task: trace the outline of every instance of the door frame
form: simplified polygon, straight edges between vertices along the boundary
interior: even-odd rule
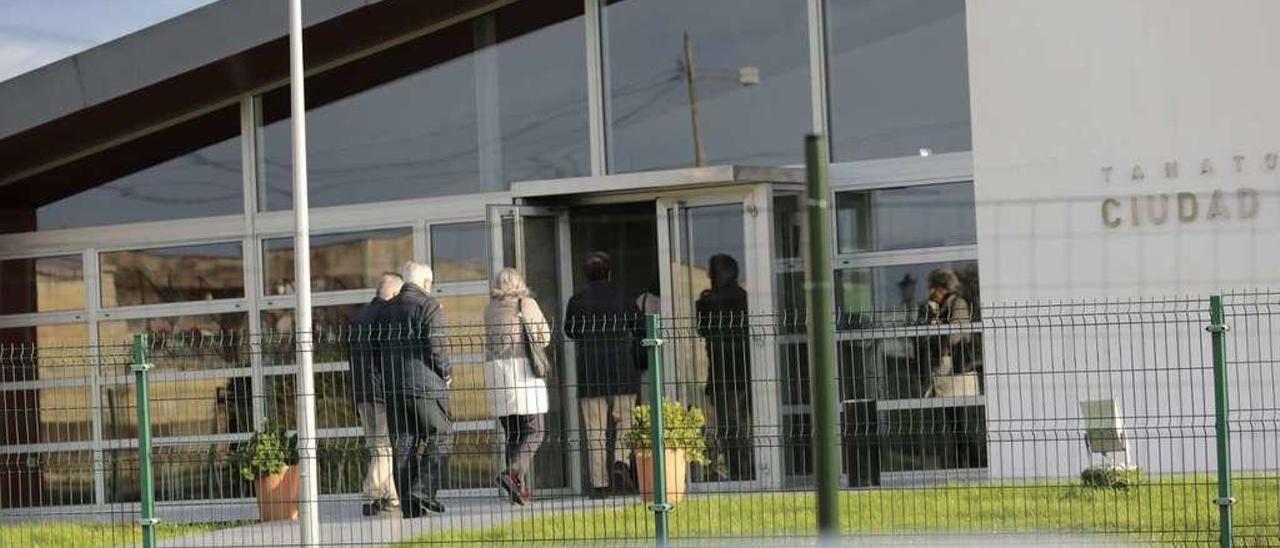
[[[541,206],[517,204],[487,204],[485,218],[487,237],[487,260],[490,281],[506,264],[504,240],[507,236],[503,226],[504,218],[512,218],[512,237],[515,269],[526,273],[524,218],[534,216],[556,218],[556,239],[554,251],[557,255],[557,278],[559,301],[552,304],[560,310],[564,310],[573,291],[572,280],[568,208],[563,207]],[[563,344],[561,368],[563,383],[555,389],[560,390],[565,432],[578,432],[580,428],[580,419],[577,406],[572,404],[578,400],[577,392],[576,367],[571,366],[576,360],[574,344]],[[567,440],[566,456],[568,460],[567,479],[566,486],[544,489],[548,494],[563,495],[583,492],[581,448],[575,440]],[[497,418],[490,420],[497,430]]]
[[[773,258],[775,251],[772,221],[772,183],[745,183],[711,189],[704,188],[656,193],[655,206],[657,210],[660,272],[662,292],[662,315],[668,318],[692,315],[691,303],[681,305],[691,309],[682,311],[675,301],[676,293],[671,270],[676,258],[682,255],[687,236],[679,233],[679,216],[684,209],[703,206],[742,204],[744,254],[742,268],[747,277],[744,287],[748,294],[749,316],[768,317],[775,309]],[[752,437],[756,439],[781,439],[781,389],[775,381],[779,365],[776,346],[768,337],[750,337],[751,359]],[[785,447],[777,443],[767,445],[753,444],[755,479],[749,480],[689,483],[690,492],[714,492],[778,488],[783,484]],[[664,349],[666,363],[674,363],[676,349],[668,344]],[[674,396],[675,387],[671,382],[664,382],[664,395]]]

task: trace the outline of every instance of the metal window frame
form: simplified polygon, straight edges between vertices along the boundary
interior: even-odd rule
[[[78,154],[82,156],[234,104],[240,103],[244,210],[242,214],[0,235],[0,259],[82,255],[86,301],[84,310],[0,316],[0,327],[75,324],[86,324],[90,348],[90,376],[76,379],[55,379],[0,385],[0,389],[81,386],[89,388],[95,409],[100,409],[101,386],[121,377],[102,377],[99,366],[100,323],[106,321],[178,315],[242,312],[249,315],[245,326],[251,335],[262,334],[262,311],[292,308],[292,296],[265,296],[262,281],[263,241],[292,233],[293,211],[264,211],[260,203],[261,94],[279,88],[285,81],[279,81]],[[106,252],[228,242],[240,241],[245,297],[234,299],[102,308],[99,253]],[[414,260],[429,261],[431,229],[433,225],[486,219],[486,204],[511,203],[514,187],[507,191],[312,208],[312,229],[319,234],[412,226]],[[973,180],[972,152],[831,164],[833,193]],[[590,172],[593,178],[610,174],[607,33],[602,0],[583,0],[586,46]],[[815,132],[830,133],[826,0],[806,0],[810,72],[811,127]],[[896,265],[976,259],[976,245],[840,255],[835,268]],[[307,71],[316,74],[514,2],[506,0],[487,5],[411,35],[402,36]],[[82,447],[93,452],[95,501],[105,506],[104,451],[119,444],[103,441],[100,411],[92,414],[93,440]],[[253,351],[250,366],[255,421],[262,419],[266,375],[293,374],[292,365],[264,366],[259,353]],[[315,302],[321,306],[364,303],[369,294],[362,290],[315,293]],[[449,296],[484,294],[488,281],[437,284],[432,293]],[[208,376],[245,377],[245,368],[212,372],[172,372],[173,380]],[[566,193],[582,193],[583,178],[554,181]],[[321,429],[321,438],[359,436],[358,429]],[[22,445],[23,452],[48,452],[63,447],[57,444]],[[345,363],[317,364],[317,372],[346,371]],[[664,184],[647,190],[652,197],[671,195],[674,189]],[[597,203],[613,201],[603,189],[594,189]],[[635,178],[668,177],[669,173],[645,172]],[[709,186],[695,190],[700,194],[717,192],[720,188]],[[770,212],[770,204],[758,200],[761,212]],[[562,243],[567,243],[567,226],[560,226]],[[659,219],[659,233],[667,233],[665,223]],[[669,244],[660,234],[659,246]],[[611,182],[637,182],[615,178]]]

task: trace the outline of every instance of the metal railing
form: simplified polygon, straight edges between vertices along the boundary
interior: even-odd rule
[[[816,535],[812,395],[804,313],[660,318],[606,317],[552,328],[547,340],[553,366],[544,380],[532,381],[510,326],[481,325],[346,327],[314,330],[322,544],[573,542],[746,538],[779,543]],[[1276,406],[1280,352],[1280,293],[1254,292],[1220,297],[975,306],[966,323],[923,322],[916,308],[836,313],[835,349],[840,421],[838,532],[846,536],[990,536],[994,539],[1280,546],[1280,410]],[[42,341],[0,347],[0,507],[0,545],[123,545],[156,542],[174,546],[288,546],[300,543],[296,525],[259,521],[273,506],[259,506],[261,480],[240,475],[254,431],[294,428],[293,334],[151,333],[93,348]],[[367,475],[381,457],[398,492],[400,508],[389,507],[382,491],[363,496]],[[386,434],[366,436],[370,410],[386,418]],[[439,506],[412,501],[414,480]],[[663,396],[684,414],[657,413]],[[634,408],[646,402],[651,415],[638,423]],[[383,385],[366,382],[372,369],[382,370]],[[418,393],[394,384],[421,382]],[[632,423],[650,429],[631,436]]]

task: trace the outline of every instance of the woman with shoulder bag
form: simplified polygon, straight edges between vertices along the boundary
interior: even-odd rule
[[[487,384],[491,393],[491,411],[504,428],[506,468],[496,478],[497,483],[514,504],[523,505],[532,502],[532,489],[527,477],[535,455],[545,436],[545,415],[549,408],[548,391],[545,377],[550,363],[547,357],[551,338],[550,329],[540,308],[529,292],[523,276],[514,269],[504,268],[494,280],[490,301],[484,314],[487,331],[486,366]]]

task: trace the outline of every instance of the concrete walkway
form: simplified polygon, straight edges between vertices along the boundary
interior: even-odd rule
[[[638,496],[595,501],[578,497],[544,500],[527,507],[514,506],[494,496],[489,497],[444,499],[448,511],[444,514],[412,519],[402,519],[397,513],[368,518],[362,515],[359,500],[323,500],[320,505],[320,539],[323,546],[378,546],[409,540],[428,533],[453,530],[469,530],[489,528],[531,516],[549,513],[571,513],[639,503]],[[245,525],[163,541],[159,545],[169,547],[283,547],[299,545],[300,539],[297,521]],[[203,512],[189,508],[170,507],[157,512],[166,522],[228,521],[240,519],[249,520],[256,518],[256,508],[251,501],[229,507],[204,507]]]

